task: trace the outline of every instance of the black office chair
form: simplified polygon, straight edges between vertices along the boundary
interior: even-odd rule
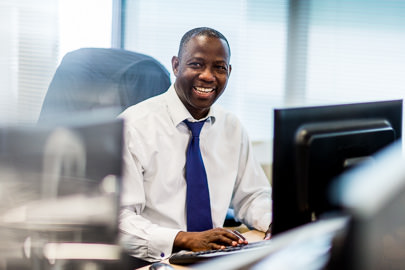
[[[50,84],[42,106],[38,121],[40,123],[68,116],[71,113],[90,111],[97,109],[112,108],[122,111],[126,108],[148,98],[165,92],[170,86],[170,75],[166,68],[153,58],[146,55],[121,49],[105,48],[82,48],[66,54],[58,67]]]

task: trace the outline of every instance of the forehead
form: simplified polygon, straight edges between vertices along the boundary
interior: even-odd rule
[[[184,46],[182,54],[182,57],[187,58],[200,57],[205,58],[209,57],[213,57],[219,60],[229,62],[229,50],[226,42],[220,38],[201,35],[197,35],[190,39]]]

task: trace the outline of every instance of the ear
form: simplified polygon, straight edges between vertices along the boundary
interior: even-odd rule
[[[232,69],[232,67],[229,63],[228,72],[228,78],[230,76]]]
[[[178,73],[179,62],[179,58],[177,56],[173,56],[172,59],[172,69],[175,76],[177,77]]]

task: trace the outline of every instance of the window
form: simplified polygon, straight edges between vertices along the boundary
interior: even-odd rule
[[[393,0],[382,1],[372,0],[328,0],[328,1],[311,1],[308,59],[307,102],[323,103],[403,98],[405,94],[405,79],[403,75],[405,68],[405,37],[403,33],[405,26],[405,2]]]
[[[241,0],[231,0],[217,1],[213,0],[197,1],[180,0],[176,1],[152,0],[127,0],[125,8],[126,14],[125,19],[124,48],[150,55],[157,59],[171,72],[171,57],[177,54],[180,39],[185,32],[195,27],[208,26],[218,30],[226,36],[231,46],[231,55],[232,73],[226,90],[217,102],[224,107],[236,113],[249,131],[252,139],[260,141],[269,141],[271,136],[272,116],[272,108],[283,103],[283,92],[286,32],[286,1],[277,1],[257,0],[253,1]]]
[[[2,41],[0,45],[0,89],[0,123],[9,123],[20,122],[29,123],[34,121],[39,109],[45,91],[56,66],[57,60],[57,15],[56,17],[57,6],[56,2],[52,0],[35,1],[35,5],[31,1],[15,0],[6,0],[0,2],[0,33],[2,37]]]
[[[141,52],[157,58],[171,72],[171,56],[176,55],[181,37],[188,29],[199,26],[209,26],[221,31],[229,40],[232,52],[231,61],[233,68],[227,89],[218,102],[224,107],[237,115],[249,131],[252,140],[271,143],[272,133],[272,108],[277,107],[310,104],[320,104],[403,98],[405,91],[405,77],[401,75],[405,69],[405,37],[402,32],[405,27],[405,1],[393,0],[333,0],[313,1],[291,0],[207,0],[203,1],[189,0],[166,1],[162,0],[40,0],[36,1],[14,0],[1,0],[0,5],[0,31],[2,38],[0,45],[0,123],[12,122],[35,123],[48,85],[59,62],[65,53],[81,47],[111,47],[112,3],[123,3],[124,19],[122,41],[125,49]]]
[[[235,112],[249,130],[253,140],[270,140],[272,131],[272,107],[321,104],[403,98],[405,91],[405,78],[402,74],[405,67],[405,37],[402,32],[405,27],[405,2],[396,0],[342,0],[304,1],[291,0],[267,1],[253,0],[199,1],[127,0],[126,5],[124,48],[142,52],[156,57],[171,71],[170,62],[171,56],[177,54],[178,44],[182,35],[189,29],[199,26],[209,26],[221,31],[229,40],[232,52],[231,60],[233,68],[228,87],[218,102],[228,109]]]
[[[321,104],[396,99],[403,99],[405,95],[405,79],[403,75],[405,68],[405,37],[403,33],[405,26],[405,19],[402,15],[405,11],[405,2],[394,0],[381,1],[377,0],[329,0],[325,1],[312,1],[309,16],[307,79],[305,104]]]
[[[59,42],[60,46],[59,53],[59,60],[68,52],[84,47],[102,47],[106,48],[111,47],[112,17],[112,0],[58,0],[59,6],[58,15],[59,13]]]
[[[28,124],[36,122],[49,84],[61,58],[69,51],[83,47],[111,47],[112,0],[39,0],[35,1],[15,0],[1,0],[0,5],[0,33],[2,37],[0,48],[0,124],[9,123],[24,123]]]

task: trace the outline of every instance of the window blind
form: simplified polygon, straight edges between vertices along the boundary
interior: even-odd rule
[[[248,0],[229,0],[219,1],[211,0],[199,1],[181,0],[175,1],[153,0],[127,0],[125,5],[124,48],[147,54],[156,58],[171,72],[171,57],[177,54],[180,39],[185,32],[195,27],[208,26],[218,30],[226,36],[231,46],[231,56],[232,72],[227,88],[218,101],[222,106],[238,115],[244,125],[248,130],[253,140],[270,141],[272,129],[272,107],[283,103],[283,89],[284,75],[286,27],[286,1]],[[174,78],[172,73],[172,82]]]
[[[1,0],[0,5],[0,33],[2,38],[0,46],[0,123],[14,123],[31,124],[36,123],[46,91],[59,62],[67,52],[84,47],[111,47],[112,0],[40,0],[36,1],[22,0]]]
[[[0,3],[1,32],[5,37],[1,42],[2,49],[0,53],[2,57],[1,65],[0,69],[2,73],[0,84],[1,101],[0,112],[0,122],[5,123],[31,123],[35,121],[39,112],[40,106],[48,85],[57,63],[57,18],[56,14],[57,10],[57,4],[52,0],[47,0],[37,1],[34,6],[30,1],[16,0],[7,0]]]
[[[403,32],[405,28],[405,2],[396,0],[379,1],[375,0],[329,0],[325,1],[311,1],[308,55],[308,80],[306,101],[313,103],[332,103],[402,98],[405,94],[405,78],[403,74],[405,67],[405,36]]]

